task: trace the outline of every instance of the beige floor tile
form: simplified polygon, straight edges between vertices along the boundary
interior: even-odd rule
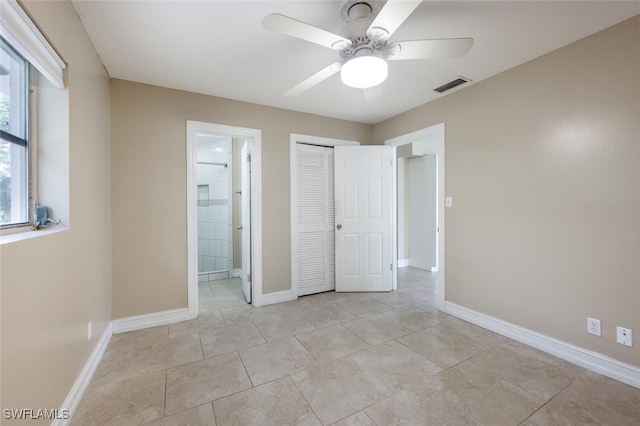
[[[410,296],[416,299],[425,300],[433,300],[437,298],[437,293],[435,289],[421,287],[415,286],[417,287],[410,287],[406,289],[399,289],[398,291],[405,294]]]
[[[364,411],[360,411],[343,419],[333,424],[333,426],[376,426],[376,425],[371,418],[367,416],[367,415]]]
[[[372,294],[369,296],[373,299],[395,308],[414,304],[416,301],[416,299],[407,294],[401,292],[395,291],[389,292],[384,292]]]
[[[378,424],[473,424],[496,425],[518,425],[543,404],[537,398],[466,361],[455,367],[433,376],[422,384],[408,388],[364,411]]]
[[[330,424],[357,412],[389,395],[390,391],[382,386],[375,380],[353,360],[349,356],[313,368],[295,373],[291,377],[323,424]]]
[[[321,328],[334,326],[345,322],[357,319],[355,315],[334,303],[326,303],[318,306],[309,304],[307,309],[301,310],[300,312],[305,318],[308,321],[316,328]]]
[[[247,348],[259,345],[266,342],[252,321],[213,330],[205,330],[200,333],[205,358],[209,358],[214,356]]]
[[[572,383],[569,390],[574,391],[593,401],[597,401],[616,411],[628,416],[633,417],[640,422],[640,389],[625,384],[593,372],[587,372]]]
[[[548,362],[545,358],[549,357],[534,349],[522,347],[514,347],[506,345],[498,345],[474,357],[471,361],[478,366],[519,387],[545,401],[551,398],[571,383],[578,376],[570,370],[561,366],[554,362]]]
[[[207,403],[191,409],[147,423],[143,426],[216,426],[216,423],[213,408],[211,403]]]
[[[442,312],[435,310],[425,310],[415,306],[411,305],[398,308],[381,314],[382,316],[400,323],[413,332],[416,331],[435,326],[449,319],[450,316]]]
[[[640,425],[640,390],[597,374],[588,372],[576,380],[532,416],[531,420],[540,426],[555,425],[559,424],[574,425],[596,424],[601,425]]]
[[[430,398],[430,395],[418,389],[407,389],[396,394],[391,397],[373,405],[363,411],[378,425],[390,426],[395,425],[473,425],[480,423],[470,422],[457,410],[445,405],[441,405]]]
[[[249,321],[258,320],[264,317],[278,313],[279,308],[275,305],[271,305],[257,308],[247,304],[246,304],[233,307],[220,309],[220,311],[227,325],[231,325]]]
[[[368,344],[346,328],[341,325],[337,325],[332,327],[324,328],[310,332],[296,335],[296,337],[309,352],[320,362],[327,362],[371,347]]]
[[[390,310],[392,307],[377,300],[367,297],[366,299],[358,300],[348,300],[337,303],[338,305],[352,313],[358,317],[362,318]]]
[[[168,339],[168,326],[161,326],[147,329],[115,334],[111,338],[109,345],[111,347],[115,347],[133,345],[137,345],[154,344],[160,341]]]
[[[137,375],[158,371],[203,359],[202,347],[198,333],[171,339],[163,338],[155,342],[146,338],[131,344],[120,341],[114,344],[110,343],[92,379],[91,386],[99,386],[106,383],[122,380]]]
[[[186,335],[197,333],[204,330],[214,329],[219,328],[227,326],[226,325],[219,310],[214,310],[202,311],[196,319],[173,324],[169,326],[169,339]]]
[[[383,386],[393,392],[397,392],[411,385],[422,383],[435,374],[443,370],[433,363],[396,341],[390,341],[367,350],[359,352],[350,356],[360,367]]]
[[[498,344],[506,342],[511,340],[491,331],[462,320],[455,318],[451,318],[450,320],[438,325],[437,328],[446,333],[454,332],[465,337],[470,342],[484,350],[488,349]]]
[[[251,383],[238,354],[233,352],[167,370],[165,414],[170,415],[243,390],[250,388]]]
[[[399,338],[398,341],[436,364],[442,368],[448,368],[472,357],[480,353],[481,349],[460,333],[455,331],[447,332],[441,330],[437,327],[433,327]]]
[[[71,421],[73,426],[105,426],[110,425],[119,426],[140,424],[160,418],[164,415],[165,371],[160,371],[152,373],[140,375],[130,379],[107,383],[101,386],[89,388],[84,395]]]
[[[327,292],[304,296],[300,298],[299,301],[309,305],[310,306],[319,306],[324,304],[341,302],[346,300],[353,299],[352,293],[346,293],[331,291]]]
[[[258,321],[254,322],[264,337],[268,342],[294,336],[294,335],[311,331],[316,328],[304,318],[300,313],[294,312],[289,312],[285,313],[280,313],[263,317]]]
[[[247,425],[266,426],[271,425],[275,426],[284,425],[322,425],[289,377],[285,377],[218,400],[213,403],[217,421],[217,425]]]
[[[223,309],[247,305],[246,301],[241,300],[232,294],[219,295],[221,296],[214,295],[214,297],[199,300],[199,306],[202,311],[219,309]]]
[[[343,325],[368,343],[373,346],[411,333],[411,330],[399,322],[386,318],[383,314],[379,314],[357,320],[346,322]]]
[[[246,349],[240,351],[240,355],[253,384],[256,386],[272,380],[280,378],[293,373],[297,371],[307,369],[315,366],[319,363],[313,357],[302,345],[296,338],[292,337],[272,342]]]

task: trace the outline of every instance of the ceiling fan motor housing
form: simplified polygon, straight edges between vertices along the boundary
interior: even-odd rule
[[[352,45],[344,48],[339,52],[342,59],[346,60],[364,56],[374,56],[383,57],[382,52],[387,43],[385,38],[377,37],[370,37],[367,32],[376,15],[381,9],[385,2],[372,0],[365,1],[353,0],[348,0],[342,4],[340,12],[342,18],[347,24],[340,34],[342,36],[352,41]]]

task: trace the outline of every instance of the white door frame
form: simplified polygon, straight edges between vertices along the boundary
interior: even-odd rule
[[[198,314],[198,290],[197,235],[197,136],[198,132],[205,132],[246,139],[250,145],[252,156],[251,203],[251,225],[252,229],[251,240],[252,272],[252,305],[261,307],[262,299],[262,195],[261,178],[262,158],[261,130],[188,120],[186,124],[187,136],[187,150],[186,154],[187,168],[187,269],[188,310],[190,318],[196,318]]]
[[[290,179],[291,185],[290,189],[291,205],[290,211],[291,235],[291,296],[294,300],[298,297],[299,291],[297,280],[298,272],[298,267],[297,254],[294,248],[297,247],[297,235],[298,231],[297,226],[297,189],[296,185],[297,181],[297,142],[321,146],[333,147],[336,146],[349,146],[360,145],[361,142],[298,134],[291,133],[290,136]]]
[[[437,156],[437,201],[436,222],[439,230],[438,235],[436,258],[439,269],[437,277],[438,308],[444,311],[445,293],[445,217],[444,213],[445,203],[445,124],[441,123],[414,132],[396,137],[385,141],[386,145],[396,147],[415,142],[421,142],[427,146],[430,152]],[[397,243],[398,239],[397,232],[397,166],[395,148],[392,153],[393,161],[392,196],[394,201],[392,214],[393,270],[393,290],[397,289]]]

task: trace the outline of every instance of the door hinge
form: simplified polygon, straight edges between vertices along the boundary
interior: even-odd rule
[[[249,154],[246,155],[246,160],[247,162],[251,162],[251,155]]]
[[[390,264],[390,270],[393,271],[393,264]]]
[[[247,282],[251,282],[251,274],[247,274]]]

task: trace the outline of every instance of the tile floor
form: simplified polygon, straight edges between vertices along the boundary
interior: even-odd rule
[[[640,391],[435,310],[435,283],[430,273],[404,267],[399,273],[399,290],[391,293],[359,294],[326,293],[304,297],[296,301],[254,309],[244,302],[237,280],[214,281],[200,284],[201,315],[197,320],[113,336],[89,387],[72,419],[72,425],[327,425],[469,425],[640,425]]]

